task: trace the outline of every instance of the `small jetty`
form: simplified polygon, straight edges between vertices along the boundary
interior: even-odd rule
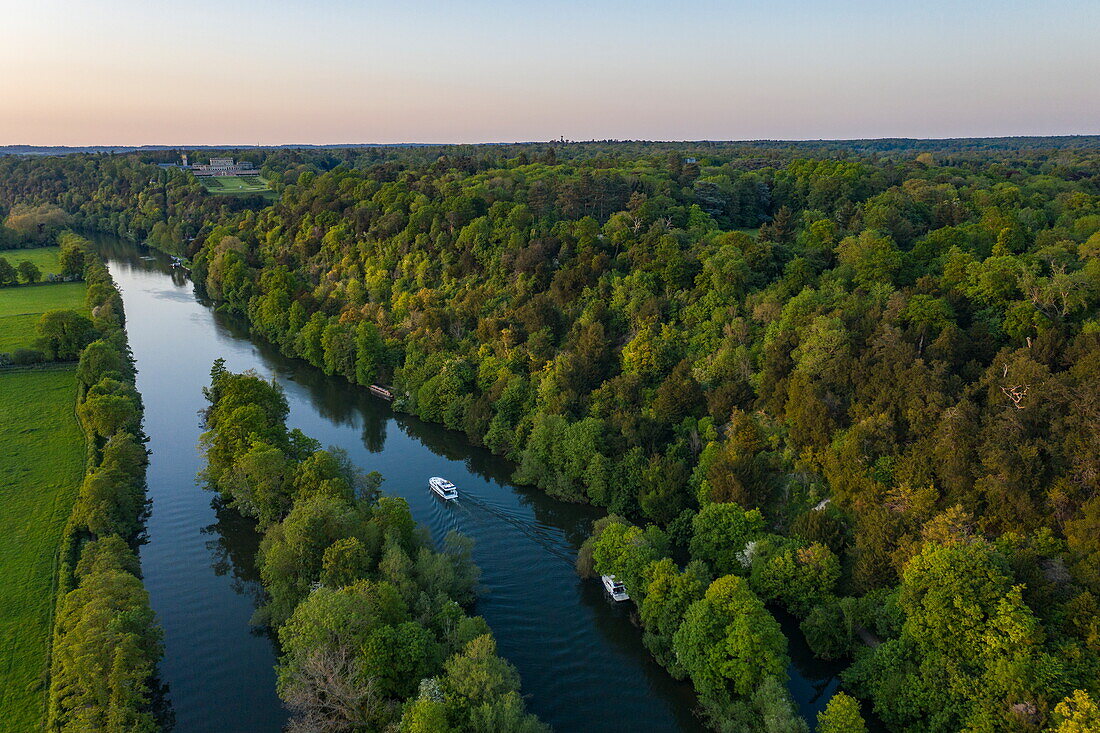
[[[389,401],[393,401],[394,396],[391,390],[387,387],[375,384],[371,384],[369,387],[369,391],[376,396]]]

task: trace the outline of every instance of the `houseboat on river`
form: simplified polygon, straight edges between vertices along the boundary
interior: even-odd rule
[[[627,592],[624,584],[613,575],[604,575],[600,578],[607,593],[614,601],[619,602],[630,600],[630,597]]]

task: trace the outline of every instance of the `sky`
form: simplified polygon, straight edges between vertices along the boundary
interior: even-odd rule
[[[1100,134],[1100,2],[1093,0],[910,1],[878,0],[577,1],[406,0],[402,2],[247,0],[0,0],[0,145],[285,144],[538,141],[552,139],[812,139]]]

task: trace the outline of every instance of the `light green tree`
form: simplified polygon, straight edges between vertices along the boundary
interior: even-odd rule
[[[763,535],[766,526],[762,515],[757,509],[746,511],[733,502],[705,505],[694,517],[692,523],[693,533],[690,543],[691,558],[705,562],[718,574],[728,574],[748,570],[739,559],[748,542]]]
[[[1100,730],[1100,705],[1085,690],[1075,690],[1072,695],[1067,697],[1055,707],[1051,722],[1050,733],[1095,733]]]
[[[714,581],[707,590],[705,596],[691,605],[673,639],[673,648],[679,662],[687,672],[701,695],[717,700],[727,699],[730,695],[747,696],[769,675],[785,679],[788,662],[785,639],[779,625],[749,588],[746,580],[729,574]]]
[[[861,714],[858,701],[841,691],[837,691],[830,699],[825,709],[817,715],[818,733],[866,733],[867,729],[865,722]]]

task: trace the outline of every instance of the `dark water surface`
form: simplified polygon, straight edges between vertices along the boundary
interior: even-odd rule
[[[141,551],[145,582],[165,634],[165,657],[160,669],[175,711],[178,731],[278,731],[287,718],[274,691],[275,652],[270,638],[250,632],[249,622],[260,589],[253,562],[258,539],[251,522],[220,506],[195,482],[202,463],[196,447],[200,431],[198,411],[206,405],[201,392],[215,358],[224,358],[230,370],[254,369],[281,382],[291,407],[288,423],[327,445],[342,447],[362,469],[382,472],[385,492],[406,498],[416,519],[439,539],[453,529],[472,537],[485,591],[475,609],[492,626],[500,653],[518,667],[530,710],[560,731],[653,731],[698,730],[691,687],[671,679],[643,648],[640,631],[628,622],[626,608],[610,605],[597,583],[580,581],[572,569],[573,558],[598,510],[559,502],[537,490],[510,484],[511,464],[468,443],[462,435],[391,411],[388,405],[339,378],[331,378],[303,362],[282,357],[269,344],[251,341],[244,327],[196,300],[191,283],[160,255],[115,239],[99,237],[97,242],[123,294],[129,339],[137,364],[151,454],[148,479],[152,510],[148,525],[149,542]],[[836,686],[834,669],[812,660],[793,624],[786,624],[792,638],[791,688],[804,713],[811,721]],[[456,505],[439,502],[426,488],[428,476],[443,475],[458,484],[462,497]]]

